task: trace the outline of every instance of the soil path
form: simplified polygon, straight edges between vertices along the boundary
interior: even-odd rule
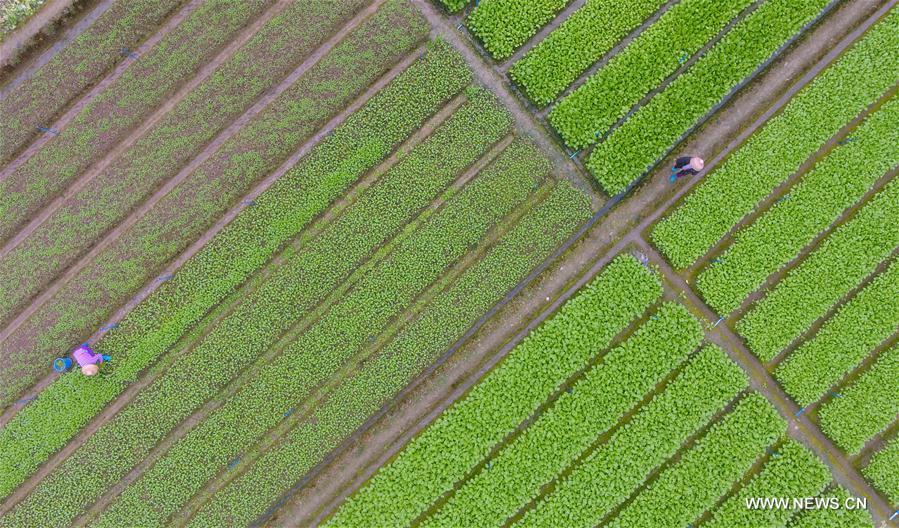
[[[547,155],[553,164],[555,173],[564,177],[591,196],[594,210],[598,209],[604,200],[595,192],[583,173],[578,169],[577,164],[564,154],[554,140],[547,136],[532,112],[524,107],[517,96],[513,94],[503,75],[492,68],[483,65],[483,59],[470,40],[466,39],[446,17],[428,0],[411,0],[419,8],[433,28],[432,34],[441,38],[454,46],[472,67],[476,79],[494,93],[511,113],[520,133],[533,139]]]
[[[687,181],[682,187],[669,186],[666,170],[660,170],[621,205],[613,210],[597,226],[598,218],[584,228],[568,251],[518,297],[508,303],[496,317],[470,333],[464,347],[430,376],[422,376],[330,456],[331,463],[308,477],[308,485],[298,492],[270,524],[298,526],[314,525],[326,516],[411,438],[495,364],[529,332],[551,314],[615,255],[635,240],[700,180]],[[791,48],[789,53],[777,60],[758,79],[731,101],[725,115],[713,116],[682,151],[702,152],[708,157],[717,152],[709,165],[709,171],[786,104],[792,96],[839,53],[826,53],[836,47],[844,50],[852,41],[847,36],[861,23],[862,31],[877,19],[871,16],[884,2],[869,0],[844,4]],[[471,374],[471,364],[484,363]]]
[[[360,108],[373,96],[404,70],[421,55],[421,50],[417,50],[402,60],[377,81],[368,87],[366,91],[320,129],[274,171],[256,185],[248,194],[243,197],[208,230],[182,253],[162,270],[158,277],[172,276],[245,208],[289,170],[313,148],[345,121],[348,117]],[[162,282],[158,280],[150,281],[108,319],[87,341],[93,344],[99,340],[141,302],[154,292]],[[56,378],[59,374],[51,373],[26,392],[21,400],[7,408],[0,417],[0,427],[9,422],[15,414]]]
[[[10,59],[24,50],[32,41],[35,36],[62,16],[66,9],[74,4],[76,0],[49,0],[21,26],[15,29],[0,42],[0,68],[5,67]]]
[[[115,0],[101,0],[86,13],[82,14],[76,22],[66,29],[62,33],[49,48],[31,58],[22,61],[8,74],[4,74],[0,80],[0,97],[4,97],[13,89],[48,62],[60,50],[64,48],[83,32],[113,4]],[[29,28],[30,21],[7,37],[0,45],[0,68],[5,68],[10,61],[19,54],[25,52],[30,45],[31,38],[51,23],[66,6],[74,4],[74,0],[52,0],[59,11],[49,19],[45,19],[41,22],[35,22],[36,27]],[[44,10],[50,8],[50,4],[45,6],[32,20],[38,18]],[[27,36],[18,33],[24,31],[31,33]]]
[[[71,101],[62,115],[49,125],[43,125],[53,130],[61,132],[97,95],[101,93],[120,77],[129,66],[142,55],[150,50],[169,33],[188,17],[202,4],[203,0],[192,0],[174,15],[169,17],[154,34],[140,44],[134,51],[135,55],[126,57],[109,73],[83,94]],[[119,154],[166,112],[172,108],[189,90],[185,91],[188,86],[191,90],[211,72],[208,65],[197,72],[197,76],[169,98],[145,123],[150,123],[145,127],[139,127],[119,145],[108,153],[106,157],[99,162],[101,169],[107,165],[111,159]],[[55,137],[52,133],[42,133],[4,167],[0,172],[0,179],[6,178],[37,153],[44,145]],[[88,168],[81,180],[93,173],[92,168]],[[221,53],[212,63],[219,59],[223,60]],[[72,185],[77,185],[79,180]]]

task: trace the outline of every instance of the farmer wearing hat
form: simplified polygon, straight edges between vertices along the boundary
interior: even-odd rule
[[[89,345],[85,343],[79,346],[72,354],[73,359],[78,363],[82,373],[86,376],[95,376],[99,371],[99,365],[105,361],[109,361],[109,357],[97,353],[92,350]]]
[[[677,159],[672,169],[672,173],[670,181],[674,181],[678,178],[690,175],[690,176],[698,174],[704,167],[704,161],[702,158],[685,156]]]

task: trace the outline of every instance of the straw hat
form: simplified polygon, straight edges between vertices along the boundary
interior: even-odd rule
[[[691,164],[694,169],[698,171],[703,169],[704,167],[704,160],[701,158],[697,157],[693,157],[692,159],[691,157]]]
[[[93,376],[97,374],[100,368],[95,364],[89,364],[81,367],[82,373],[86,376]]]

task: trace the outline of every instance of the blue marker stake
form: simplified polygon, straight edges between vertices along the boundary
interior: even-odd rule
[[[579,150],[573,153],[569,156],[570,159],[574,159],[581,151],[582,150]]]
[[[19,404],[23,404],[27,403],[36,399],[36,396],[31,396],[29,397],[23,398],[18,400],[17,403]]]
[[[713,326],[713,328],[718,326],[723,320],[724,322],[725,317],[722,317],[718,320],[717,320]]]
[[[899,516],[899,510],[895,511],[897,512],[892,513],[894,514],[888,519],[891,521],[898,516]]]
[[[249,206],[255,206],[256,204],[257,203],[253,200],[249,199],[241,201],[243,204]]]
[[[678,61],[680,65],[684,64],[688,59],[689,57],[687,53],[685,53],[680,57],[679,57]]]
[[[173,278],[173,275],[171,274],[166,274],[162,276],[161,276],[156,280],[159,282],[164,282],[169,280]]]
[[[228,470],[231,470],[240,460],[239,456],[238,458],[233,459],[229,464],[228,466]]]
[[[122,47],[121,50],[121,55],[134,59],[138,58],[138,56],[135,52],[131,52],[131,51],[124,47]]]
[[[58,136],[60,132],[54,129],[42,126],[38,126],[37,129],[42,132],[47,133],[48,133],[54,136]]]
[[[803,407],[796,413],[795,414],[796,417],[798,417],[802,415],[805,411],[805,408]]]
[[[119,327],[119,323],[113,323],[111,324],[106,325],[100,329],[103,331],[106,331],[117,328]]]
[[[295,408],[290,408],[289,410],[284,413],[284,415],[285,417],[289,417],[295,410]]]
[[[831,393],[834,397],[838,398],[842,398],[842,395],[834,391],[831,391]]]

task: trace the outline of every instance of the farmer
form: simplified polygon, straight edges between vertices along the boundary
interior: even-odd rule
[[[672,173],[670,181],[674,181],[678,178],[690,175],[690,176],[698,174],[704,167],[704,159],[697,157],[691,157],[685,156],[677,159],[672,169]]]
[[[78,347],[72,354],[73,359],[78,363],[82,373],[86,376],[95,376],[99,371],[99,364],[109,360],[109,357],[97,353],[92,350],[89,345],[85,343]]]

